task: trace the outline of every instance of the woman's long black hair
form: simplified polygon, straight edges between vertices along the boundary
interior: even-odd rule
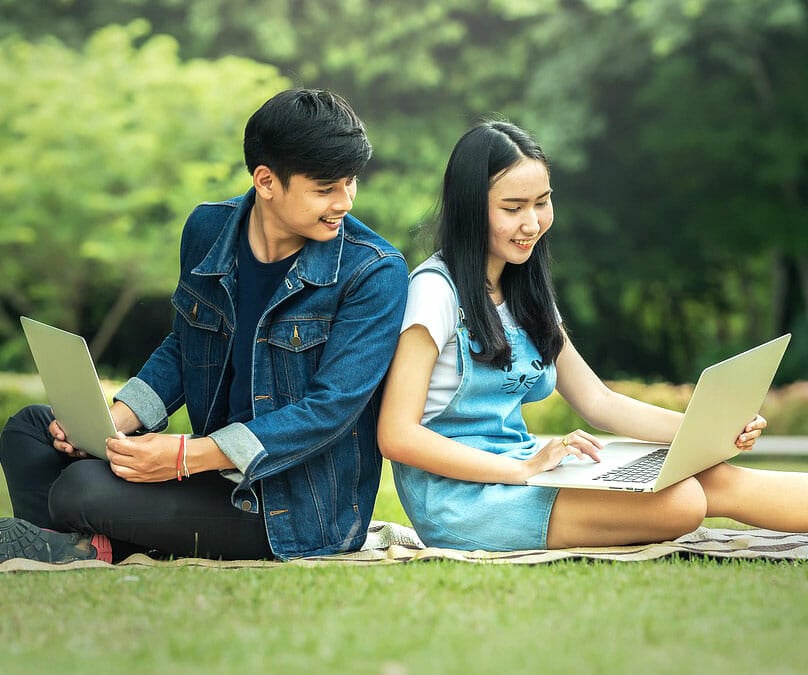
[[[495,306],[487,292],[487,268],[489,221],[488,198],[491,179],[524,158],[536,159],[549,168],[548,161],[538,144],[524,131],[511,123],[500,121],[486,121],[466,132],[457,143],[451,155],[445,172],[436,243],[458,289],[468,329],[480,348],[479,352],[472,351],[472,356],[477,362],[489,363],[496,368],[505,368],[512,363],[511,349]],[[516,322],[525,330],[540,352],[543,365],[555,362],[563,345],[564,338],[556,311],[555,294],[551,279],[548,240],[546,233],[538,241],[528,261],[522,265],[506,264],[501,280],[504,298]]]

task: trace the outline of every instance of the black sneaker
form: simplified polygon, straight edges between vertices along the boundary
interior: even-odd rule
[[[19,518],[0,518],[0,562],[15,558],[21,558],[51,563],[66,563],[79,560],[98,559],[98,552],[92,544],[92,536],[75,533],[61,533],[41,528]]]

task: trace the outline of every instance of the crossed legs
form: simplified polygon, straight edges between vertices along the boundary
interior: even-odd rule
[[[808,532],[808,474],[758,470],[723,463],[656,493],[613,492],[597,490],[563,489],[559,491],[550,519],[548,534],[548,548],[562,548],[576,546],[604,546],[653,542],[673,539],[697,528],[705,517],[728,517],[753,526],[783,531]]]
[[[154,549],[165,555],[236,559],[272,558],[263,516],[238,510],[230,504],[234,484],[214,471],[196,474],[182,482],[130,483],[114,475],[106,462],[96,459],[72,459],[53,449],[47,427],[53,417],[47,406],[29,406],[10,418],[0,436],[0,462],[6,477],[14,515],[38,526],[63,532],[102,534],[112,539],[114,558],[119,559],[134,551]]]

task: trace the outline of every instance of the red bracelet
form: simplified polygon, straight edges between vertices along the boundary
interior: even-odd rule
[[[179,449],[177,457],[176,468],[177,480],[181,482],[183,475],[183,466],[185,451],[185,434],[180,435]]]

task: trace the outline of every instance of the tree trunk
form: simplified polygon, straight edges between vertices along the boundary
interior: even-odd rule
[[[802,255],[795,259],[802,299],[802,308],[805,315],[808,316],[808,255]]]
[[[115,302],[110,310],[106,315],[89,346],[93,359],[97,362],[106,349],[124,319],[136,302],[139,296],[139,291],[136,284],[129,282],[125,282]]]
[[[787,291],[787,277],[786,260],[780,249],[773,250],[771,270],[773,282],[771,287],[770,318],[775,331],[778,332],[782,330],[785,322]]]

